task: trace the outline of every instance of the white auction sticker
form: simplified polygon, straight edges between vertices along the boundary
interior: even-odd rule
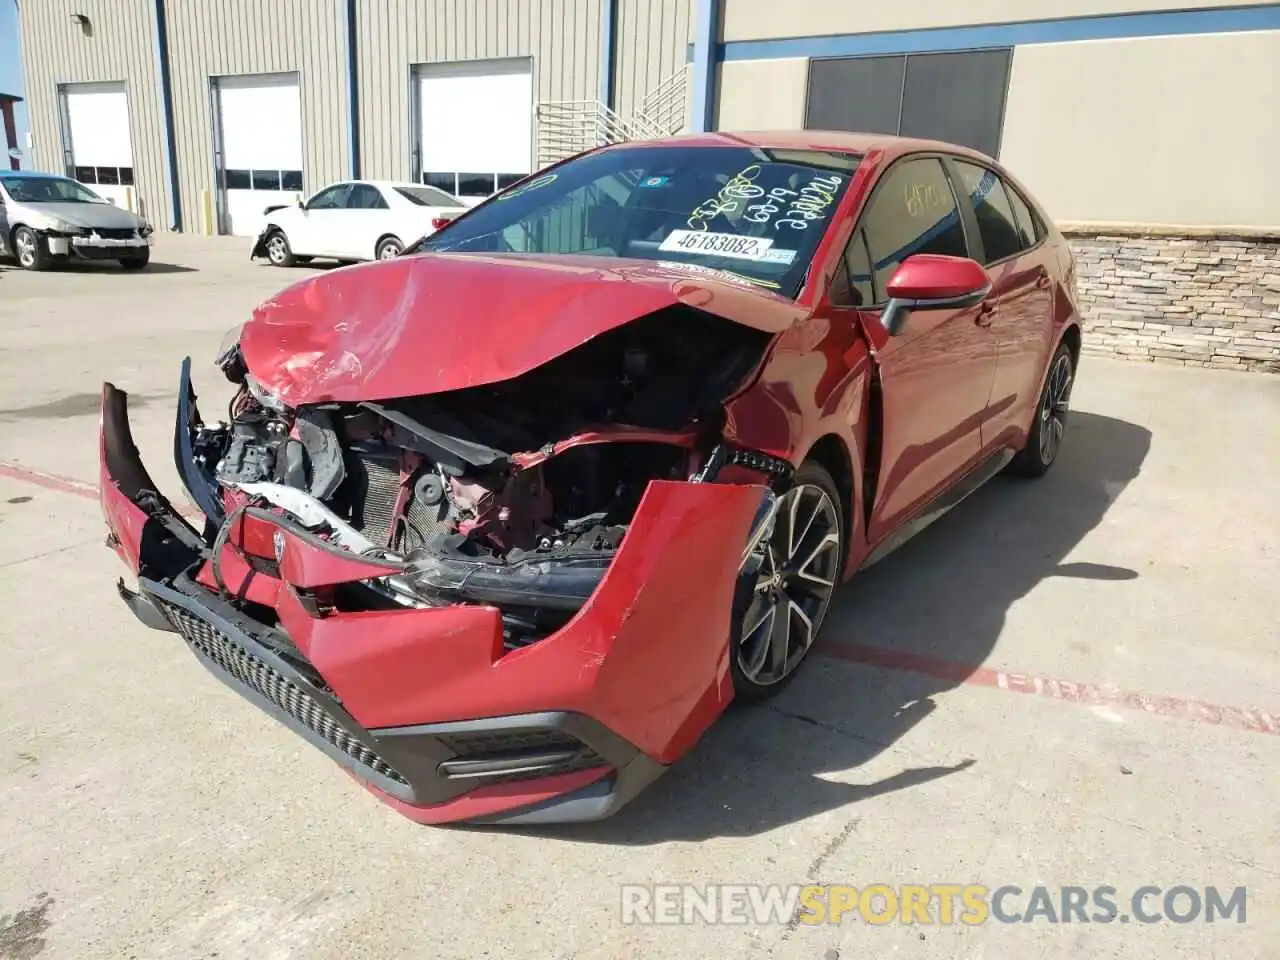
[[[692,230],[675,230],[664,239],[659,249],[666,252],[678,252],[710,255],[736,259],[758,261],[763,259],[766,252],[773,243],[773,239],[748,237],[732,234]]]

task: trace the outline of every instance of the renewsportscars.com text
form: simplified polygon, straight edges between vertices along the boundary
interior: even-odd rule
[[[1143,885],[1126,892],[1109,885],[1063,887],[967,884],[891,885],[764,885],[730,884],[704,886],[672,884],[666,885],[625,885],[621,891],[622,922],[628,924],[754,924],[814,925],[862,922],[878,926],[895,923],[929,925],[1034,924],[1186,923],[1246,922],[1246,888]]]

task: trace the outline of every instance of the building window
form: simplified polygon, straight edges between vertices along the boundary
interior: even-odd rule
[[[975,51],[847,58],[816,59],[811,62],[805,126],[810,129],[831,129],[936,139],[977,149],[993,157],[997,156],[1002,128],[1012,51],[1008,48]]]
[[[529,175],[524,173],[513,173],[433,171],[422,173],[422,183],[442,190],[454,196],[472,198],[484,198],[504,189]]]
[[[134,185],[134,171],[132,167],[102,167],[76,166],[69,172],[69,176],[82,184],[89,185],[130,186]]]
[[[288,191],[301,192],[303,183],[301,170],[259,170],[229,169],[222,172],[222,184],[224,190]]]

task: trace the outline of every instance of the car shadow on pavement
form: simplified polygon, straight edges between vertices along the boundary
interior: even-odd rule
[[[105,274],[113,273],[127,276],[153,274],[165,274],[198,272],[198,268],[178,264],[155,261],[151,261],[144,270],[136,271],[125,270],[115,261],[105,260],[100,262],[96,261],[75,261],[57,265],[54,272]]]
[[[923,764],[917,755],[903,754],[894,773],[868,781],[858,770],[940,709],[932,697],[957,685],[990,655],[1003,629],[1009,608],[1045,579],[1057,576],[1123,581],[1138,577],[1134,570],[1089,562],[1063,563],[1140,471],[1152,439],[1147,429],[1105,416],[1073,411],[1061,456],[1048,475],[1035,483],[1000,476],[915,539],[847,585],[838,596],[814,653],[791,685],[766,705],[729,709],[688,756],[613,818],[597,823],[536,830],[538,834],[595,843],[630,845],[754,835],[952,774],[975,763],[968,755]],[[946,667],[923,672],[852,666],[839,660],[854,645],[908,655]]]

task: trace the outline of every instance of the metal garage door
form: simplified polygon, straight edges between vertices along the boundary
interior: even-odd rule
[[[266,207],[296,201],[303,191],[301,114],[298,75],[292,74],[221,77],[214,80],[215,138],[215,168],[218,172],[218,232],[240,236],[254,236],[260,229]]]
[[[850,58],[818,59],[811,61],[806,128],[894,134],[942,140],[972,147],[995,157],[999,151],[1011,59],[1010,49]]]
[[[533,92],[532,63],[528,58],[422,65],[415,68],[418,132],[414,163],[415,178],[453,194],[467,203],[475,203],[533,171]]]
[[[134,190],[134,165],[131,139],[128,97],[124,83],[70,84],[62,86],[63,133],[66,173],[83,183],[98,194],[122,207],[133,209],[137,206]]]

